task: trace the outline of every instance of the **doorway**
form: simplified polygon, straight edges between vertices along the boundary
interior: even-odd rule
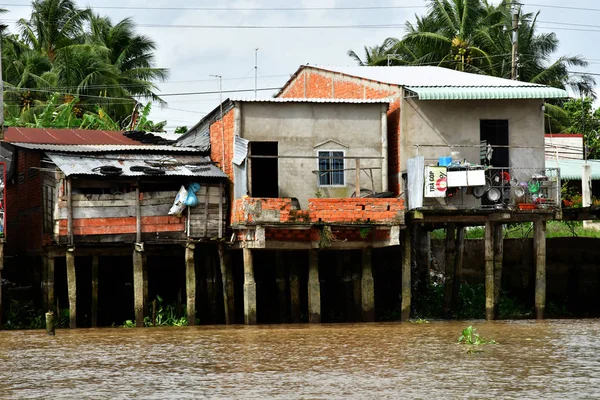
[[[488,144],[492,146],[493,151],[490,165],[494,167],[507,168],[509,167],[509,124],[508,120],[480,120],[480,139],[482,143],[482,147],[487,147]],[[481,154],[485,154],[484,148]],[[486,156],[482,156],[483,159]]]
[[[250,192],[252,197],[275,198],[279,197],[278,178],[278,142],[250,142],[251,168],[251,179]],[[270,156],[265,158],[252,158],[255,156]]]

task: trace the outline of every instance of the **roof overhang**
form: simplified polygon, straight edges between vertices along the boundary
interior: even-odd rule
[[[569,97],[565,90],[539,85],[533,86],[507,86],[487,87],[445,86],[406,86],[405,89],[420,100],[488,100],[511,99],[538,99],[565,98]]]

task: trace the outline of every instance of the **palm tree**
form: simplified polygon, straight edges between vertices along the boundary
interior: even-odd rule
[[[29,20],[21,19],[17,23],[20,29],[23,39],[28,43],[36,50],[49,57],[50,61],[54,61],[57,50],[76,42],[81,38],[84,31],[84,24],[89,18],[91,14],[91,9],[79,9],[73,0],[33,0],[32,5],[32,12]]]

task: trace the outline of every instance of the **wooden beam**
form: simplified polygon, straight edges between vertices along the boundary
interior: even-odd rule
[[[187,314],[188,326],[195,326],[196,308],[196,282],[195,259],[194,255],[195,251],[195,245],[192,243],[187,243],[185,251],[185,258],[186,274]]]
[[[534,223],[534,237],[535,259],[536,270],[535,291],[535,311],[536,319],[543,319],[544,315],[546,299],[546,221],[538,221]]]
[[[136,243],[133,253],[133,278],[134,300],[134,308],[136,327],[144,327],[143,290],[144,285],[143,280],[143,272],[144,268],[143,257],[143,244],[139,243]]]
[[[253,325],[257,324],[257,312],[256,303],[257,299],[256,286],[254,275],[253,258],[252,250],[248,248],[243,248],[244,274],[244,317],[246,325]]]
[[[99,278],[98,274],[99,260],[99,256],[92,256],[92,275],[91,290],[92,288],[91,299],[92,302],[91,307],[91,324],[93,328],[96,328],[98,324],[98,282]]]
[[[501,293],[502,281],[503,255],[503,242],[504,238],[503,233],[503,224],[495,224],[494,235],[494,308],[495,316],[498,317],[499,307],[499,301]]]
[[[403,245],[402,250],[402,267],[401,312],[401,321],[408,321],[410,317],[411,303],[411,258],[412,253],[411,246],[411,228],[404,230],[402,234]]]
[[[227,252],[223,243],[218,243],[218,250],[223,289],[223,298],[226,324],[235,324],[235,311],[234,288],[233,272],[228,252]]]
[[[70,323],[69,325],[71,329],[76,329],[77,313],[77,305],[76,282],[76,276],[75,261],[74,248],[69,248],[66,253],[66,268],[67,272],[68,292]]]
[[[485,226],[485,248],[484,252],[485,266],[485,281],[486,303],[485,302],[486,310],[486,320],[495,320],[494,305],[494,293],[495,295],[494,285],[494,226],[492,222],[487,222]]]
[[[453,223],[448,223],[446,228],[445,251],[445,282],[444,293],[443,314],[444,318],[451,318],[452,314],[453,295],[455,258],[456,258],[456,241],[455,243],[456,225]]]
[[[309,323],[321,323],[321,299],[320,292],[319,269],[319,255],[318,250],[309,250],[309,259],[308,282],[308,305]]]
[[[219,222],[218,233],[218,237],[220,240],[223,236],[223,187],[223,183],[219,181]]]

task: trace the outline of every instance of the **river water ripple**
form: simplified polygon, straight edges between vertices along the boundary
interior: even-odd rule
[[[176,328],[58,330],[56,336],[50,338],[42,331],[0,331],[0,399],[162,399],[241,398],[245,399],[290,398],[500,398],[600,398],[600,320],[562,320],[555,321],[450,322],[312,325],[231,326]],[[495,339],[500,344],[483,346],[484,353],[467,354],[467,346],[455,344],[461,330],[471,323],[483,337]]]

